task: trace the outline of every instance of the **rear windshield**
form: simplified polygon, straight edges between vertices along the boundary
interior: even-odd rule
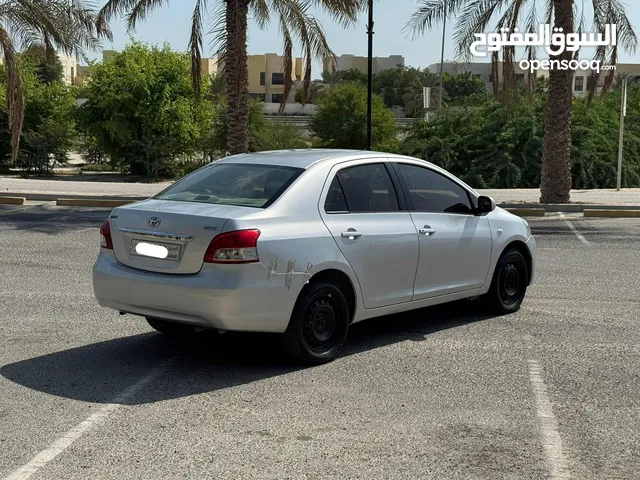
[[[272,204],[293,182],[304,170],[297,168],[267,165],[243,164],[224,164],[224,163],[197,171],[181,180],[154,197],[158,199],[204,203],[265,208]]]

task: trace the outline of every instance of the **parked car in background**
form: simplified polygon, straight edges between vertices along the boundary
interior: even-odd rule
[[[305,363],[332,361],[345,341],[350,324],[370,318],[481,295],[498,314],[518,311],[535,271],[535,242],[527,222],[497,207],[491,198],[479,196],[473,189],[438,166],[413,158],[376,152],[309,149],[235,155],[202,167],[148,200],[115,208],[101,228],[101,249],[93,270],[94,293],[100,305],[123,312],[144,316],[153,328],[173,335],[198,326],[223,331],[282,332],[293,355]]]

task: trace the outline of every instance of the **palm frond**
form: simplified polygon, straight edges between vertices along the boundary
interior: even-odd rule
[[[196,0],[196,4],[192,16],[192,24],[190,33],[189,48],[191,55],[191,74],[193,87],[198,96],[201,90],[202,64],[203,32],[203,15],[206,11],[207,0]]]

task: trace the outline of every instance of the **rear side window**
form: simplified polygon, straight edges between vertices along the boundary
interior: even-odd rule
[[[337,177],[344,193],[347,208],[349,212],[392,212],[399,211],[399,207],[396,193],[386,167],[382,163],[356,166],[344,169],[338,172]]]
[[[347,206],[343,191],[338,178],[336,175],[333,180],[328,191],[325,203],[325,211],[328,213],[337,213],[341,212],[344,213],[348,212]]]
[[[295,180],[302,173],[303,169],[288,167],[254,164],[221,164],[200,170],[186,177],[153,198],[157,199],[216,204],[265,208],[272,204]]]
[[[398,164],[407,186],[416,211],[427,212],[468,214],[473,212],[466,190],[446,177],[430,169],[407,164]]]

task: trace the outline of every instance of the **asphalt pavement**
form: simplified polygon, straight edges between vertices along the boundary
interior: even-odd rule
[[[0,478],[67,479],[206,479],[414,479],[538,479],[543,478],[636,479],[640,470],[640,276],[640,219],[597,219],[555,216],[529,220],[539,245],[538,276],[518,314],[498,317],[485,315],[476,302],[463,302],[372,320],[353,326],[340,359],[316,368],[295,368],[282,357],[273,336],[237,334],[205,335],[189,342],[174,342],[151,330],[143,319],[100,308],[92,297],[91,266],[98,252],[98,228],[109,212],[103,209],[75,209],[36,204],[0,208]]]

